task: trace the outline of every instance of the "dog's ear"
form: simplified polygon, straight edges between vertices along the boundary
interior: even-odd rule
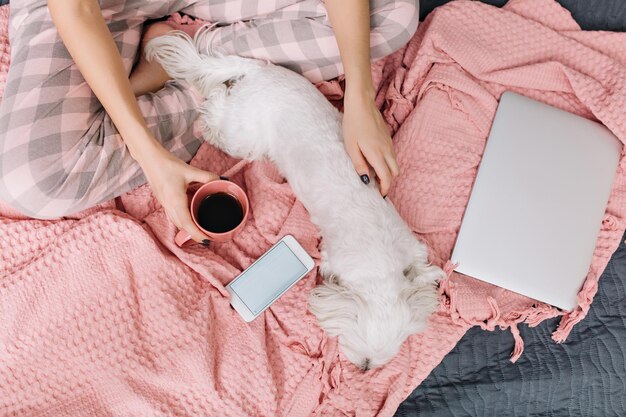
[[[317,318],[321,327],[325,329],[331,336],[336,336],[345,332],[354,326],[359,316],[359,310],[365,306],[365,303],[360,296],[347,288],[340,285],[338,277],[335,274],[325,279],[323,283],[312,290],[309,299],[310,310]]]

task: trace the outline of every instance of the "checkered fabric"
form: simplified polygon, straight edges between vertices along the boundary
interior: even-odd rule
[[[141,168],[129,153],[115,126],[83,78],[60,38],[51,19],[45,0],[12,1],[9,34],[12,53],[6,88],[0,108],[0,199],[23,213],[36,218],[53,218],[74,213],[120,195],[146,182]],[[336,42],[327,17],[323,0],[171,0],[167,1],[101,0],[100,5],[128,73],[136,60],[142,29],[146,21],[179,12],[218,24],[206,40],[228,53],[269,60],[301,73],[313,82],[335,78],[343,72]],[[139,105],[149,127],[160,142],[176,156],[188,163],[202,144],[198,132],[191,128],[198,115],[196,109],[201,100],[191,87],[182,82],[168,81],[160,91],[138,97]],[[370,0],[371,22],[371,58],[376,59],[389,54],[406,44],[417,28],[419,0]]]

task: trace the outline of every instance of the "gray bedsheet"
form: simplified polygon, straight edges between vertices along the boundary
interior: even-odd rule
[[[513,348],[512,337],[508,331],[485,332],[478,328],[470,329],[457,345],[398,409],[396,416],[413,417],[419,416],[440,417],[475,416],[479,417],[532,416],[578,416],[599,417],[626,416],[626,245],[622,243],[601,278],[598,292],[587,317],[573,329],[566,343],[557,345],[550,338],[552,330],[556,327],[557,319],[549,320],[533,329],[519,326],[525,345],[524,353],[516,364],[509,363],[509,355]]]
[[[533,329],[520,326],[526,349],[517,364],[509,363],[509,355],[513,348],[512,335],[507,331],[486,332],[478,328],[471,329],[431,374],[398,409],[395,417],[415,417],[419,416],[440,417],[472,416],[481,417],[535,416],[558,417],[565,416],[610,417],[626,416],[626,246],[623,242],[612,258],[600,280],[599,289],[587,317],[573,329],[566,343],[558,345],[549,338],[559,319],[550,320]],[[626,31],[626,0],[560,0],[584,29]],[[423,15],[445,1],[422,0]],[[502,5],[507,1],[492,0],[487,3]]]

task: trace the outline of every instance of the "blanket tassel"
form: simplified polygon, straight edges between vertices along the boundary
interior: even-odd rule
[[[514,364],[521,356],[523,352],[524,348],[524,343],[516,323],[511,323],[510,328],[515,342],[514,349],[509,360]]]

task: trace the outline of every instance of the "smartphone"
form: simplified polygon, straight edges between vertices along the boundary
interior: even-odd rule
[[[313,269],[314,261],[306,252],[293,236],[287,234],[225,287],[231,296],[231,305],[242,317],[246,322],[250,322],[257,317],[300,279]]]

